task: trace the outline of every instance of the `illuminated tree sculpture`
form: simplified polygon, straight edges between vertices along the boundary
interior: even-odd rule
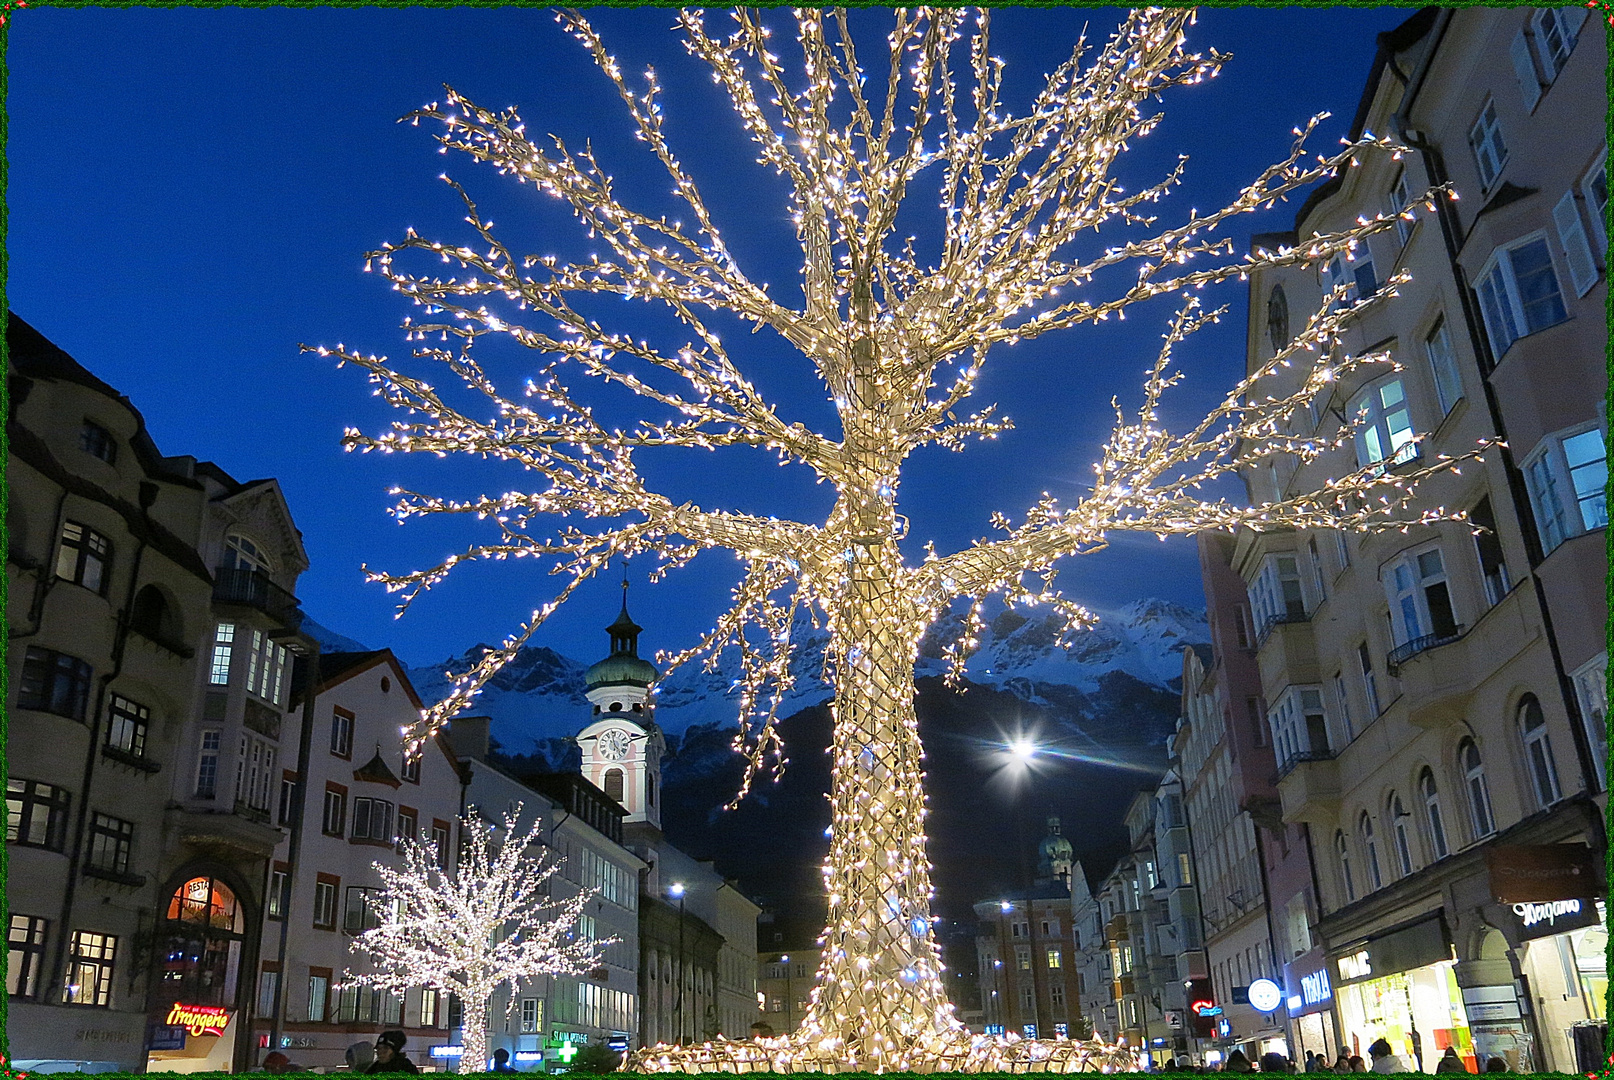
[[[583,262],[514,255],[461,189],[475,238],[444,244],[410,232],[369,259],[427,318],[405,323],[410,340],[456,342],[415,353],[445,365],[493,417],[479,420],[422,380],[346,347],[320,351],[367,369],[377,393],[409,415],[378,436],[347,432],[349,449],[478,455],[522,465],[538,489],[457,501],[399,490],[395,515],[468,514],[493,522],[498,537],[422,572],[371,574],[412,600],[465,560],[554,556],[565,586],[407,735],[417,744],[463,708],[554,608],[613,558],[651,552],[665,570],[715,546],[744,561],[732,608],[675,663],[738,651],[743,785],[783,762],[775,712],[791,685],[792,626],[799,610],[822,620],[830,636],[825,675],[833,687],[832,844],[824,872],[829,905],[822,964],[801,1030],[777,1041],[644,1051],[637,1068],[1025,1068],[1072,1070],[1126,1060],[1064,1042],[970,1040],[946,1002],[931,925],[921,745],[914,712],[913,671],[921,635],[956,600],[970,602],[963,636],[948,649],[956,677],[973,645],[984,597],[1051,606],[1077,627],[1091,616],[1053,589],[1055,560],[1101,549],[1112,530],[1174,534],[1235,527],[1381,529],[1452,516],[1412,505],[1416,482],[1461,460],[1437,460],[1417,469],[1355,469],[1316,490],[1243,506],[1203,490],[1237,470],[1284,458],[1308,461],[1350,443],[1350,422],[1328,438],[1292,436],[1288,419],[1364,364],[1393,364],[1386,355],[1344,355],[1339,334],[1362,310],[1390,298],[1401,278],[1354,304],[1339,290],[1272,361],[1238,383],[1202,421],[1174,434],[1159,415],[1160,396],[1179,379],[1173,349],[1221,312],[1201,309],[1194,292],[1261,266],[1318,266],[1396,223],[1386,214],[1290,248],[1239,258],[1224,231],[1231,220],[1331,176],[1364,154],[1403,150],[1373,135],[1306,162],[1303,145],[1320,118],[1296,132],[1292,150],[1221,210],[1163,228],[1146,211],[1178,182],[1181,166],[1151,188],[1125,193],[1110,173],[1118,155],[1159,121],[1142,109],[1152,95],[1214,75],[1225,57],[1185,52],[1186,9],[1133,11],[1102,48],[1079,44],[1020,115],[999,101],[1003,66],[990,50],[988,11],[898,9],[873,79],[866,77],[846,12],[795,11],[803,69],[786,72],[757,13],[736,11],[731,34],[713,35],[699,10],[674,12],[689,53],[710,67],[766,165],[787,179],[801,252],[800,292],[787,297],[746,276],[665,134],[655,73],[636,94],[588,21],[573,12],[558,16],[612,83],[691,224],[625,206],[592,151],[530,140],[515,112],[483,110],[456,93],[414,115],[442,123],[440,142],[563,201],[604,251]],[[1046,496],[1017,525],[996,514],[1002,537],[910,564],[898,549],[909,523],[896,509],[904,459],[926,444],[955,449],[1010,428],[990,405],[961,416],[992,348],[1123,315],[1132,304],[1182,294],[1133,416],[1120,413],[1095,466],[1092,493],[1067,507]],[[811,524],[705,508],[651,491],[637,467],[639,450],[754,446],[810,468],[837,493],[827,520]],[[839,435],[815,433],[763,400],[711,323],[717,314],[777,334],[811,363],[836,407]],[[678,321],[684,344],[668,348],[603,326],[591,313],[607,297],[654,301]],[[520,395],[504,395],[470,352],[484,334],[506,334],[545,357]],[[605,425],[575,392],[581,375],[638,395],[652,416],[624,429]],[[923,173],[941,190],[934,245],[897,235],[897,220]],[[453,278],[403,269],[406,252],[451,264]],[[1116,229],[1114,247],[1078,239],[1102,225]],[[567,518],[553,535],[537,531],[551,514]]]
[[[541,841],[541,821],[536,818],[524,836],[517,832],[520,804],[502,819],[503,842],[494,840],[495,826],[471,813],[460,824],[458,860],[442,859],[435,843],[402,840],[403,868],[374,864],[385,886],[369,901],[377,925],[356,936],[351,946],[355,954],[368,959],[367,970],[343,972],[343,987],[369,986],[398,995],[419,987],[458,997],[463,1006],[463,1049],[458,1066],[461,1073],[486,1071],[489,1006],[499,987],[506,986],[512,1007],[521,981],[548,975],[579,975],[599,965],[598,952],[611,941],[591,938],[577,933],[578,917],[596,894],[584,888],[568,899],[552,899],[550,882],[561,862],[531,854]]]

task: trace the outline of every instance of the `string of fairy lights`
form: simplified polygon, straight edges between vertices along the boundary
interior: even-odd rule
[[[580,888],[572,897],[554,898],[551,880],[562,866],[558,859],[533,856],[541,848],[543,823],[536,816],[524,834],[518,830],[522,804],[516,803],[497,826],[472,811],[461,822],[452,868],[435,843],[411,840],[400,843],[402,865],[374,864],[384,886],[367,904],[377,924],[354,937],[351,949],[367,962],[360,971],[344,971],[339,990],[368,986],[398,996],[421,987],[462,1001],[464,1042],[459,1072],[485,1072],[490,1004],[501,987],[507,988],[507,1009],[514,1010],[522,981],[548,976],[582,975],[598,965],[601,950],[616,940],[578,933],[578,918],[595,898],[594,890]]]
[[[703,11],[676,12],[685,47],[726,93],[763,166],[786,178],[802,256],[799,308],[746,275],[665,133],[661,85],[651,70],[637,91],[583,14],[556,16],[610,81],[689,221],[629,208],[590,148],[530,138],[516,111],[484,109],[455,92],[412,116],[441,125],[438,142],[565,203],[598,250],[583,261],[513,255],[459,184],[474,242],[444,244],[413,232],[371,253],[368,263],[423,312],[404,326],[418,359],[440,365],[489,410],[481,419],[385,359],[339,346],[317,351],[366,370],[374,391],[404,416],[377,436],[348,429],[344,445],[364,451],[479,455],[520,465],[535,485],[462,501],[397,489],[396,517],[462,513],[490,523],[498,536],[417,572],[366,571],[409,605],[464,562],[534,557],[549,562],[565,585],[403,734],[412,753],[464,707],[563,601],[616,558],[653,555],[656,578],[713,547],[732,551],[744,565],[727,613],[690,649],[660,657],[666,666],[739,655],[737,749],[748,761],[741,789],[788,764],[776,720],[793,681],[794,629],[804,616],[829,630],[825,675],[834,688],[831,850],[823,871],[830,906],[821,966],[802,1028],[777,1039],[644,1049],[630,1064],[645,1071],[933,1070],[1106,1071],[1133,1065],[1130,1051],[1097,1043],[969,1036],[947,1003],[930,915],[922,748],[913,707],[913,667],[925,629],[960,600],[968,612],[946,654],[956,678],[978,641],[986,599],[1054,609],[1072,630],[1093,617],[1055,588],[1057,559],[1100,550],[1114,530],[1169,534],[1240,528],[1396,529],[1461,515],[1415,504],[1418,483],[1480,454],[1431,458],[1414,468],[1354,467],[1319,488],[1243,504],[1204,493],[1213,482],[1276,460],[1334,460],[1362,423],[1346,417],[1331,432],[1297,435],[1294,414],[1393,356],[1348,353],[1344,332],[1406,280],[1354,301],[1339,287],[1289,344],[1248,374],[1194,427],[1170,431],[1159,402],[1182,378],[1176,347],[1225,312],[1201,307],[1200,289],[1271,269],[1323,266],[1449,193],[1435,188],[1406,210],[1360,218],[1353,227],[1238,257],[1226,226],[1377,154],[1405,154],[1395,141],[1365,133],[1331,154],[1306,155],[1321,116],[1296,129],[1290,151],[1220,209],[1161,228],[1152,208],[1181,181],[1182,161],[1158,184],[1128,193],[1112,173],[1119,156],[1158,125],[1149,99],[1217,75],[1225,57],[1186,51],[1190,9],[1133,10],[1103,45],[1080,41],[1022,113],[1002,103],[1004,62],[992,52],[989,10],[897,9],[871,81],[845,11],[794,10],[800,69],[786,67],[759,12],[736,10],[727,35],[709,30]],[[1127,314],[1131,306],[1169,295],[1179,299],[1135,414],[1121,410],[1095,465],[1091,492],[1069,507],[1044,494],[1018,524],[994,514],[998,537],[908,566],[898,549],[909,523],[896,509],[903,462],[916,448],[996,438],[1013,425],[988,404],[964,415],[991,349]],[[647,449],[752,446],[810,468],[837,496],[821,525],[680,504],[648,488],[634,455]],[[812,363],[841,423],[838,440],[783,417],[747,379],[709,320],[717,312],[779,335]],[[656,302],[674,317],[684,344],[669,347],[606,328],[583,311],[596,295]],[[544,357],[518,396],[499,390],[471,354],[484,334],[505,334]],[[928,263],[896,221],[927,174],[937,182],[943,236]],[[617,386],[660,415],[621,429],[603,424],[577,391],[588,378]],[[1079,235],[1101,227],[1125,229],[1125,241],[1083,257]],[[1099,288],[1126,267],[1137,276],[1106,297]],[[448,264],[451,276],[410,269],[422,257]]]

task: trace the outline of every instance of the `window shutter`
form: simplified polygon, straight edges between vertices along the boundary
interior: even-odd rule
[[[1514,39],[1510,50],[1524,103],[1527,110],[1533,110],[1541,96],[1541,89],[1526,36],[1521,29]]]
[[[1561,244],[1565,253],[1571,279],[1577,296],[1583,296],[1597,280],[1597,271],[1587,236],[1581,221],[1574,194],[1571,190],[1565,193],[1553,209],[1553,217]]]

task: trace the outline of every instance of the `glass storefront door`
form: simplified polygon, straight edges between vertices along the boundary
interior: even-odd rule
[[[1470,1072],[1479,1072],[1473,1039],[1454,972],[1455,962],[1445,961],[1432,965],[1336,988],[1335,998],[1343,1026],[1346,1050],[1367,1059],[1369,1045],[1383,1037],[1412,1070],[1431,1072],[1448,1047],[1454,1047]]]

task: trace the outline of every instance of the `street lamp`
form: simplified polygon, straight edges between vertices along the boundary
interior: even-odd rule
[[[678,900],[679,908],[678,962],[677,967],[678,988],[675,1000],[675,1011],[677,1023],[677,1043],[682,1046],[684,1042],[683,1011],[684,985],[685,972],[684,959],[685,885],[680,882],[673,882],[669,889],[669,894]]]

